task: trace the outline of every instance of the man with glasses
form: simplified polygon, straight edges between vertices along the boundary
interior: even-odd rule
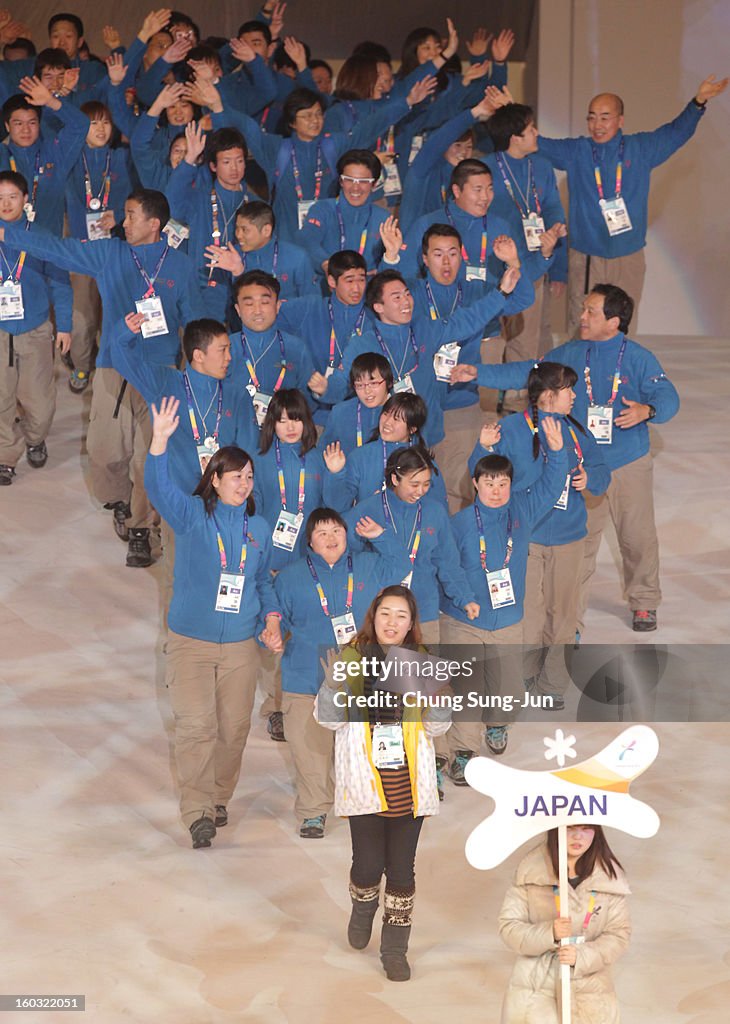
[[[623,135],[624,107],[620,96],[608,93],[596,95],[590,102],[587,118],[588,136],[563,139],[538,138],[539,150],[558,169],[566,171],[568,176],[570,240],[568,294],[568,329],[570,339],[577,334],[584,297],[596,282],[616,285],[633,297],[637,309],[643,290],[650,176],[653,169],[665,161],[693,136],[708,101],[724,91],[729,79],[717,81],[712,74],[702,82],[697,92],[677,118],[653,131]]]

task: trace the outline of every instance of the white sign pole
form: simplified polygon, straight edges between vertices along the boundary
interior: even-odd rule
[[[559,891],[560,917],[569,917],[569,892],[567,849],[567,825],[559,825],[558,830]],[[560,969],[561,991],[561,1002],[562,1006],[561,1017],[562,1024],[571,1024],[571,1009],[570,964],[561,964]],[[562,939],[560,944],[562,949]]]

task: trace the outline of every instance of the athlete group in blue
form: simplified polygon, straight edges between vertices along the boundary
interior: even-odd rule
[[[644,275],[631,270],[643,258],[651,171],[691,138],[710,100],[727,85],[710,76],[675,120],[654,131],[623,134],[623,102],[611,93],[593,97],[585,138],[555,140],[539,138],[533,112],[508,93],[506,61],[514,36],[475,34],[463,67],[452,22],[445,43],[432,28],[410,33],[397,77],[384,47],[364,42],[344,64],[333,94],[330,69],[282,31],[282,7],[267,4],[232,40],[201,39],[196,23],[180,12],[152,11],[128,48],[108,29],[109,59],[89,58],[78,17],[59,13],[49,23],[49,47],[38,53],[12,20],[0,27],[6,46],[0,74],[6,141],[0,148],[0,337],[4,346],[0,422],[0,483],[10,485],[24,450],[31,468],[42,468],[55,405],[51,316],[75,394],[93,388],[87,445],[94,496],[111,512],[132,569],[152,564],[150,533],[162,516],[165,571],[175,553],[168,652],[182,818],[196,847],[207,846],[227,818],[251,719],[260,653],[267,666],[269,732],[292,748],[301,837],[322,837],[333,799],[331,734],[311,714],[326,669],[322,651],[353,643],[382,587],[402,584],[416,599],[425,643],[468,644],[484,666],[484,685],[504,694],[529,687],[560,711],[569,682],[563,651],[580,633],[601,534],[610,514],[617,530],[633,630],[655,630],[660,596],[649,427],[674,417],[680,399],[655,356],[627,336]],[[443,798],[442,772],[464,785],[464,767],[485,739],[484,723],[457,722],[437,743],[432,782]],[[539,333],[543,296],[564,289],[569,270],[580,308],[575,339],[550,350]],[[478,389],[495,388],[517,396],[512,415],[484,424]],[[487,747],[495,756],[506,750],[508,721],[498,713],[485,722]],[[483,363],[483,338],[507,337],[504,363]],[[567,230],[553,168],[568,171],[571,234]],[[485,667],[494,648],[506,651],[502,679]]]

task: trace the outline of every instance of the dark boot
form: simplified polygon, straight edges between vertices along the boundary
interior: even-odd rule
[[[411,929],[411,919],[416,889],[389,891],[386,886],[384,897],[384,911],[380,953],[381,959],[387,978],[392,981],[406,981],[410,979],[411,971],[406,957]]]
[[[379,903],[380,883],[376,886],[363,888],[356,886],[350,880],[349,889],[352,902],[352,911],[348,927],[348,942],[354,949],[363,949],[367,947],[371,937],[373,922]]]

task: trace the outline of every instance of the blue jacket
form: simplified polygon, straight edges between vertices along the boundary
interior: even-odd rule
[[[705,110],[691,100],[676,119],[652,131],[626,135],[620,130],[608,143],[596,144],[588,137],[557,139],[539,138],[540,152],[558,169],[567,171],[569,193],[570,247],[581,252],[604,258],[614,258],[634,253],[645,246],[648,221],[648,205],[651,171],[665,161],[692,137]],[[616,171],[622,142],[624,144],[622,192],[633,229],[611,237],[603,219],[594,172],[594,151],[598,159],[604,193],[607,200],[615,197]]]
[[[474,504],[455,514],[451,519],[460,565],[480,606],[480,615],[469,624],[483,630],[494,631],[522,621],[527,561],[530,540],[534,540],[534,529],[559,498],[564,486],[568,463],[565,446],[558,452],[547,449],[547,460],[539,479],[529,491],[513,491],[507,504],[497,509],[489,508],[476,499]],[[486,575],[480,561],[480,536],[474,506],[479,508],[485,537],[487,569],[493,571],[503,567],[507,550],[509,524],[512,532],[512,552],[508,565],[516,604],[492,610]],[[458,603],[442,588],[440,605],[441,611],[462,622],[470,622]]]
[[[0,329],[12,335],[20,335],[35,329],[49,319],[50,312],[49,303],[53,305],[57,331],[68,332],[72,331],[72,309],[73,297],[68,273],[30,254],[24,261],[19,280],[21,286],[24,314],[22,319],[3,319],[0,307]],[[14,244],[0,242],[0,263],[2,282],[11,277],[17,283],[21,251],[28,249],[24,243]],[[33,231],[24,216],[22,222]],[[0,220],[0,225],[9,227]]]
[[[419,504],[422,510],[420,543],[413,567],[413,575],[410,588],[417,600],[421,622],[437,621],[439,613],[439,585],[459,609],[475,599],[472,588],[461,568],[448,514],[443,504],[427,495],[418,503],[412,504],[400,500],[391,489],[366,498],[345,515],[352,544],[356,550],[364,547],[364,542],[354,534],[354,526],[361,517],[369,516],[391,533],[395,534],[409,557],[416,538],[415,533]],[[386,517],[384,505],[386,496],[390,515]],[[408,570],[401,579],[406,577],[411,568],[409,559]]]
[[[124,221],[124,208],[127,198],[132,190],[131,177],[131,163],[129,151],[126,147],[112,148],[108,146],[93,148],[85,145],[79,158],[71,169],[66,188],[66,207],[71,237],[84,240],[88,238],[86,217],[87,213],[100,217],[102,210],[94,211],[86,209],[85,171],[82,157],[85,157],[89,170],[92,196],[102,200],[104,192],[104,172],[109,159],[110,188],[107,209],[114,212],[116,225]]]
[[[166,247],[163,241],[132,247],[118,238],[88,242],[75,239],[59,239],[45,231],[35,231],[25,234],[23,226],[19,223],[5,227],[7,243],[25,246],[32,255],[46,259],[62,269],[89,275],[95,278],[101,296],[103,311],[102,330],[96,366],[112,366],[109,354],[109,333],[127,314],[135,309],[135,302],[144,296],[147,286],[132,257],[132,249],[148,276],[152,277]],[[161,299],[170,333],[151,339],[147,351],[150,361],[163,365],[175,365],[179,356],[178,330],[191,320],[202,316],[190,262],[185,255],[169,248],[156,281],[156,293]]]
[[[172,171],[172,167],[169,161],[169,150],[164,152],[155,142],[155,136],[158,131],[158,118],[144,113],[137,120],[130,139],[130,150],[134,166],[143,187],[158,190],[166,193]]]
[[[230,335],[232,360],[228,372],[236,385],[245,389],[253,383],[245,359],[251,360],[262,392],[271,396],[279,378],[282,367],[287,368],[279,388],[298,388],[311,401],[311,396],[307,389],[307,383],[315,370],[307,349],[300,339],[283,330],[277,324],[262,333],[247,329]]]
[[[234,643],[255,637],[260,619],[270,612],[280,612],[270,575],[271,545],[268,524],[257,514],[248,518],[244,593],[239,613],[220,612],[215,609],[221,571],[216,522],[224,545],[228,572],[238,574],[242,548],[245,507],[236,507],[217,502],[213,516],[208,516],[202,498],[185,495],[168,473],[167,454],[156,456],[149,454],[145,466],[145,488],[150,500],[175,533],[175,561],[173,591],[168,617],[169,628],[177,634],[212,643]]]
[[[370,408],[361,403],[357,396],[333,405],[318,446],[323,449],[331,443],[339,441],[342,449],[347,457],[352,452],[366,444],[372,433],[378,426],[380,416],[382,412],[382,405]],[[359,411],[359,444],[358,441],[358,407]]]
[[[512,485],[516,491],[528,490],[542,477],[548,449],[542,425],[547,414],[538,409],[538,429],[540,440],[540,449],[537,458],[533,458],[533,435],[531,427],[521,413],[505,417],[501,422],[502,433],[499,443],[493,447],[494,452],[510,459],[514,470]],[[603,495],[610,483],[611,473],[603,461],[601,449],[587,429],[583,432],[564,417],[557,417],[561,421],[564,443],[568,461],[567,471],[571,478],[575,475],[578,465],[578,448],[581,453],[583,466],[587,474],[587,489],[594,495]],[[568,491],[567,507],[563,508],[553,507],[535,527],[531,540],[546,546],[567,544],[585,537],[587,516],[584,495],[571,486]],[[476,463],[490,452],[477,442],[468,462],[469,472],[473,476]]]
[[[404,190],[399,216],[402,230],[407,232],[417,219],[428,212],[443,206],[452,195],[450,185],[453,167],[444,157],[445,150],[475,124],[475,119],[469,108],[445,122],[439,129],[430,133],[407,172],[407,186]]]
[[[326,649],[335,647],[334,632],[329,618],[323,611],[314,580],[305,557],[289,565],[277,575],[274,586],[282,612],[282,633],[288,630],[290,634],[282,659],[282,689],[287,692],[317,694],[324,673],[319,659],[325,655]],[[330,616],[336,617],[345,614],[348,582],[348,554],[352,556],[353,588],[352,613],[359,629],[371,603],[383,587],[399,583],[409,571],[408,557],[392,533],[386,531],[372,543],[373,551],[364,552],[350,548],[331,568],[321,556],[309,551],[309,556],[325,595]]]
[[[351,452],[347,457],[347,462],[344,470],[333,479],[338,480],[344,496],[346,509],[381,491],[385,481],[384,472],[387,461],[392,452],[400,448],[409,446],[407,442],[387,442],[378,437]],[[432,474],[429,496],[447,506],[447,498],[443,476],[440,472]]]
[[[310,296],[321,298],[321,293],[316,281],[314,272],[310,259],[301,245],[274,238],[260,249],[244,253],[237,244],[237,250],[242,259],[245,272],[256,269],[264,270],[277,278],[281,285],[280,300],[285,301]]]
[[[338,251],[353,250],[362,254],[369,270],[376,270],[383,253],[383,246],[379,230],[380,226],[389,216],[388,211],[374,204],[371,197],[363,206],[355,207],[341,194],[337,199],[321,199],[312,206],[298,237],[299,244],[306,249],[318,273],[323,276],[322,263]],[[363,246],[363,232],[365,239]]]

